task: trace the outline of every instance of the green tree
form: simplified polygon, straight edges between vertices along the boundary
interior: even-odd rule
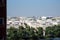
[[[60,39],[60,34],[59,36],[60,32],[60,25],[53,25],[55,26],[47,27],[45,31],[46,32],[46,36],[44,37],[49,38],[54,38],[59,37]]]
[[[9,27],[11,28],[7,29],[7,40],[18,40],[16,39],[20,40],[18,39],[17,30],[19,30],[13,27]]]
[[[22,40],[24,36],[23,37],[25,29],[23,26],[19,26],[18,31],[19,40]]]
[[[43,34],[43,28],[39,27],[36,29],[38,30],[37,35],[38,33],[38,38],[42,39],[43,37],[44,39]]]
[[[45,31],[45,37],[48,38],[54,38],[54,31],[52,30],[55,30],[51,27],[47,27]]]
[[[32,27],[31,27],[25,23],[25,28],[26,26],[25,30],[26,29],[25,33],[27,34],[25,34],[28,39],[31,40],[37,40],[34,38],[37,38],[36,33],[36,29]]]
[[[60,25],[57,25],[53,26],[54,31],[53,29],[55,37],[60,37]]]

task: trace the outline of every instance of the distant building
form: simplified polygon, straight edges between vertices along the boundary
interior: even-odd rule
[[[27,24],[31,27],[36,27],[34,28],[39,27],[44,27],[42,28],[46,27],[56,25],[60,24],[60,20],[55,17],[55,18],[50,17],[52,18],[48,17],[48,18],[44,16],[42,16],[40,21],[40,19],[38,19],[34,18],[36,17],[11,17],[7,19],[7,24],[7,28],[10,28],[8,26],[17,26],[21,25],[19,26],[23,25],[23,27],[25,22]],[[47,19],[46,20],[46,18],[47,18]],[[53,20],[52,21],[52,19],[53,19]],[[57,20],[54,20],[55,19]]]

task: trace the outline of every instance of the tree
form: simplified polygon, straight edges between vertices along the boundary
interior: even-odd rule
[[[53,29],[55,37],[60,37],[60,25],[57,25],[53,26],[54,30]]]
[[[54,31],[52,30],[55,30],[51,27],[47,27],[45,31],[46,35],[44,36],[47,38],[54,38]]]
[[[43,28],[39,27],[37,28],[38,32],[37,33],[39,38],[41,39],[44,38],[43,35]]]
[[[51,38],[53,38],[60,37],[60,25],[53,25],[55,26],[47,27],[45,31],[46,33],[46,37]]]
[[[24,22],[25,26],[25,31],[26,29],[25,34],[25,36],[30,40],[37,40],[34,38],[37,38],[36,33],[36,29],[32,27],[31,27],[25,23]]]
[[[24,36],[23,37],[24,34],[25,29],[24,31],[25,28],[23,26],[19,26],[18,31],[18,35],[20,40],[22,40]]]
[[[7,39],[10,40],[17,40],[18,39],[17,30],[16,28],[12,27],[8,28],[10,29],[6,29],[8,30],[7,33]]]

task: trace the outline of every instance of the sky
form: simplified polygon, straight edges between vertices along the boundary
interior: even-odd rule
[[[60,16],[60,0],[7,0],[7,16],[22,16],[26,17],[35,16]]]

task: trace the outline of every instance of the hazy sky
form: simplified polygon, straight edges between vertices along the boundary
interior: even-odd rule
[[[7,16],[60,16],[60,0],[7,0]]]

